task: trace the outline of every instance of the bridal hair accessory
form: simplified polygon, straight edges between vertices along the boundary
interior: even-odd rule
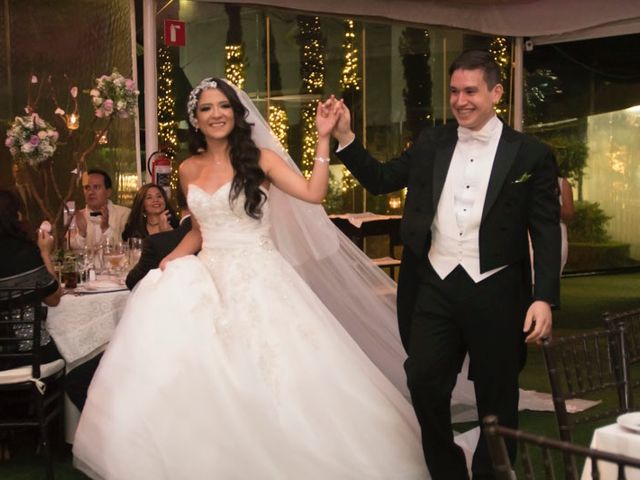
[[[217,82],[210,77],[204,79],[190,92],[187,107],[188,112],[189,122],[197,131],[197,124],[195,114],[199,96],[204,90],[217,88]]]

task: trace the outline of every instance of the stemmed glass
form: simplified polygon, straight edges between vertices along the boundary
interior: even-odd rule
[[[129,240],[129,267],[132,267],[136,265],[140,259],[142,247],[142,238],[130,237]]]
[[[127,261],[127,248],[122,242],[105,242],[102,248],[102,254],[107,271],[111,275],[120,276],[125,268]]]

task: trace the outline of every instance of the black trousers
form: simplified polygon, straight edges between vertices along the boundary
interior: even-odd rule
[[[444,279],[440,279],[431,266],[427,265],[426,271],[423,275],[411,323],[408,358],[405,367],[413,403],[421,429],[425,459],[434,480],[468,479],[463,452],[454,442],[450,412],[451,394],[466,353],[470,356],[470,377],[474,382],[479,419],[489,414],[497,415],[501,424],[513,428],[518,427],[518,375],[524,363],[526,351],[522,329],[526,312],[532,298],[524,280],[525,269],[518,265],[512,265],[478,283],[474,283],[460,265]],[[493,471],[484,436],[481,436],[473,458],[472,470],[474,479],[494,478]],[[508,444],[510,456],[515,460],[515,443]]]
[[[99,355],[79,365],[68,373],[65,378],[65,390],[69,398],[81,412],[86,401],[88,389],[96,370],[102,357],[103,353],[100,353]]]

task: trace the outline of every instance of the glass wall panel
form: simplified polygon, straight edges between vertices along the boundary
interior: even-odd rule
[[[575,217],[568,223],[569,255],[566,271],[592,270],[623,267],[640,263],[640,165],[638,127],[640,127],[640,58],[636,52],[640,35],[624,36],[538,47],[526,54],[524,61],[526,71],[525,108],[525,130],[537,136],[551,145],[557,157],[561,174],[570,180],[576,207]]]
[[[400,153],[418,134],[422,128],[442,124],[452,119],[448,104],[448,63],[465,48],[494,48],[499,56],[510,58],[510,42],[504,39],[473,35],[450,29],[425,27],[411,28],[401,24],[335,16],[314,16],[293,11],[192,1],[175,2],[159,14],[158,23],[168,18],[178,18],[186,22],[187,45],[175,52],[173,77],[186,79],[185,86],[174,90],[177,105],[184,104],[189,88],[206,76],[230,76],[230,72],[256,102],[303,172],[308,172],[313,161],[315,140],[314,115],[316,101],[331,94],[344,98],[352,113],[353,128],[357,135],[378,158],[386,160]],[[400,213],[403,205],[403,191],[377,197],[366,194],[335,157],[331,166],[330,192],[324,205],[329,213],[360,212],[366,210],[378,213]],[[242,52],[231,71],[229,54],[238,45]],[[182,129],[186,128],[184,108],[175,108]],[[186,148],[179,148],[178,161],[185,156]],[[508,86],[510,74],[508,63],[505,72]],[[158,39],[159,45],[163,43],[161,34]]]
[[[71,193],[69,198],[83,206],[81,189],[77,188],[76,177],[71,174],[84,152],[87,168],[100,167],[112,175],[114,183],[113,201],[127,203],[137,188],[136,159],[136,125],[133,118],[117,118],[112,121],[103,139],[92,148],[97,132],[101,132],[109,122],[96,117],[89,92],[98,77],[111,74],[115,68],[128,79],[132,77],[131,13],[129,0],[69,0],[65,2],[4,0],[0,13],[2,32],[0,40],[0,129],[4,135],[16,117],[35,112],[55,129],[58,137],[56,153],[37,168],[32,168],[20,154],[12,158],[9,148],[0,147],[0,185],[6,188],[16,184],[27,206],[32,222],[37,225],[45,216],[51,220],[60,210],[62,199]],[[73,113],[79,114],[79,129],[68,128],[67,116]]]

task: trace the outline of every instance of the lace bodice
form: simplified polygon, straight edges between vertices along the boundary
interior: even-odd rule
[[[267,200],[262,207],[263,214],[261,219],[255,219],[248,216],[244,209],[244,192],[240,194],[237,199],[230,203],[229,194],[232,182],[228,182],[213,193],[208,192],[194,184],[189,184],[188,197],[189,208],[199,223],[203,239],[202,250],[225,248],[236,248],[250,246],[261,246],[270,241],[269,229],[270,229],[268,206]]]

